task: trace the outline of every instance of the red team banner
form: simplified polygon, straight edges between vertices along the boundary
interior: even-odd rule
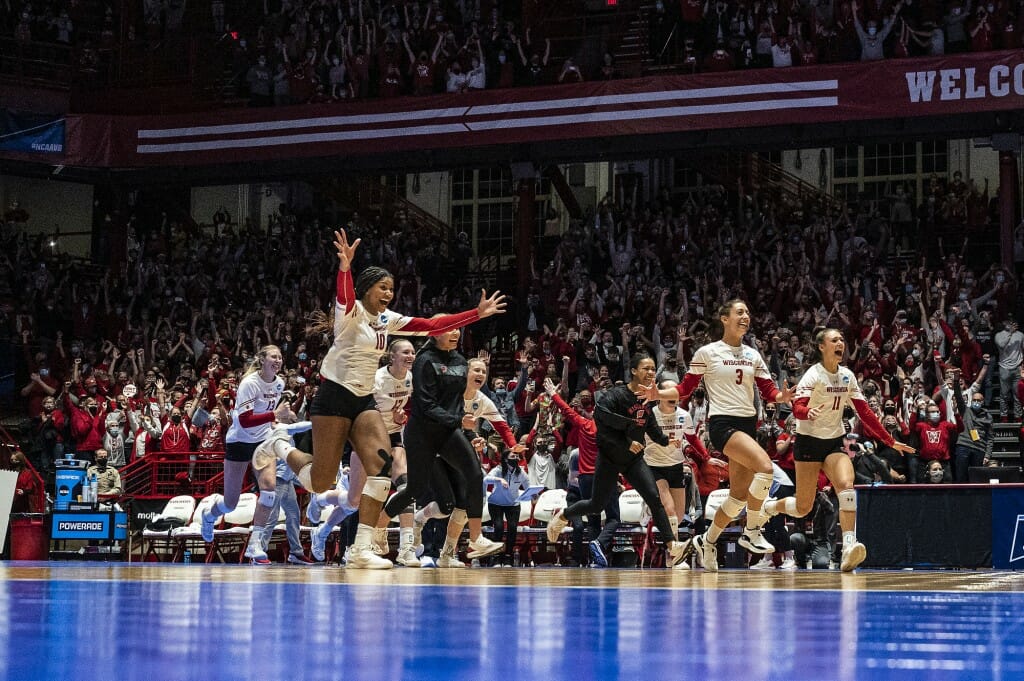
[[[73,166],[121,168],[251,162],[286,158],[339,157],[435,149],[696,131],[945,115],[1024,108],[1024,53],[1016,50],[924,58],[609,81],[545,87],[317,105],[221,111],[187,115],[139,116],[70,115],[68,119],[64,163]]]

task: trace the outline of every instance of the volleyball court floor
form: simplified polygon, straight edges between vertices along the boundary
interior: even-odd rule
[[[90,681],[376,679],[528,681],[614,679],[637,681],[713,679],[754,681],[776,679],[1024,679],[1024,577],[1012,572],[797,571],[789,572],[639,570],[546,568],[405,569],[377,572],[328,567],[272,567],[48,562],[0,566],[0,679]]]

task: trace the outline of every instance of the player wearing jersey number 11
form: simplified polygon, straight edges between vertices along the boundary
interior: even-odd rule
[[[866,556],[866,547],[856,540],[856,492],[853,488],[854,468],[849,456],[843,451],[844,427],[842,417],[845,408],[850,405],[856,412],[867,435],[904,454],[913,453],[915,449],[895,440],[879,421],[865,400],[855,376],[849,369],[840,365],[845,353],[845,342],[841,331],[829,328],[818,331],[815,337],[818,361],[804,374],[797,387],[792,411],[797,421],[794,449],[796,496],[768,501],[763,508],[768,515],[782,513],[794,517],[804,517],[812,508],[816,493],[819,469],[824,471],[838,496],[843,540],[840,570],[849,572],[862,563]]]

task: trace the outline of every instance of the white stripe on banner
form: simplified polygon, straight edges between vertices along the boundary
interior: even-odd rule
[[[473,122],[466,123],[470,129],[476,131],[511,128],[533,127],[626,120],[642,118],[682,117],[708,114],[823,107],[833,107],[838,105],[838,97],[820,97],[814,98],[741,102],[647,109],[624,111],[598,112],[553,116]]]
[[[464,124],[449,124],[447,125],[433,125],[398,128],[359,130],[314,133],[269,137],[243,138],[223,140],[141,145],[137,145],[137,153],[168,153],[240,148],[263,147],[290,144],[297,144],[350,141],[394,137],[460,133],[468,132]]]
[[[430,125],[392,128],[311,133],[305,134],[159,144],[139,145],[136,153],[171,153],[274,146],[280,145],[333,142],[442,134],[448,134],[508,128],[539,127],[577,123],[601,122],[647,118],[682,117],[709,114],[838,106],[838,97],[818,97],[813,98],[741,102],[619,111],[536,117],[520,119],[508,118],[462,124]]]
[[[138,139],[153,139],[239,133],[319,127],[333,127],[347,125],[367,125],[403,121],[421,121],[436,118],[450,118],[463,116],[467,111],[466,107],[411,111],[377,114],[356,115],[246,123],[163,129],[139,129],[137,135]]]
[[[629,104],[675,100],[711,98],[766,94],[778,94],[838,89],[838,80],[824,80],[822,81],[792,82],[769,84],[736,86],[613,95],[584,98],[518,102],[494,105],[477,106],[469,108],[468,115],[506,114],[516,112],[622,104]]]
[[[814,81],[690,89],[564,99],[518,102],[494,105],[421,110],[389,113],[339,116],[163,129],[139,129],[137,139],[155,139],[255,132],[350,125],[367,125],[403,121],[418,121],[440,118],[462,117],[468,115],[489,115],[555,109],[600,106],[749,95],[774,94],[838,89],[838,80]]]

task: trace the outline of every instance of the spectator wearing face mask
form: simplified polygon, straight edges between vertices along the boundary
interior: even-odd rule
[[[952,445],[955,440],[960,429],[958,424],[944,419],[938,406],[933,402],[929,402],[926,411],[925,420],[921,421],[912,418],[912,430],[917,434],[920,443],[917,456],[916,482],[927,482],[930,468],[934,463],[938,463],[949,478]]]
[[[883,45],[895,22],[888,18],[885,19],[881,30],[874,19],[868,20],[866,31],[858,15],[858,6],[856,2],[851,2],[854,24],[861,47],[861,61],[881,60],[885,57]],[[893,14],[897,16],[902,6],[902,1],[894,6]]]
[[[976,383],[968,389],[969,402],[965,400],[963,392],[958,388],[952,391],[964,427],[956,441],[954,475],[955,482],[967,483],[969,467],[983,466],[991,457],[994,439],[994,431],[992,417],[984,407],[983,397]]]
[[[106,495],[120,495],[122,491],[122,481],[117,468],[110,464],[108,452],[102,448],[95,451],[95,463],[88,467],[86,473],[88,480],[95,474],[97,481],[97,494],[101,496]]]
[[[53,397],[48,397],[43,400],[40,414],[33,420],[34,428],[33,432],[37,450],[39,454],[39,467],[42,472],[49,471],[57,460],[63,457],[64,452],[63,437],[66,421],[64,412],[57,408],[57,400]]]
[[[507,448],[502,454],[501,465],[491,470],[485,478],[485,483],[492,483],[494,487],[487,500],[489,512],[494,528],[493,542],[505,542],[505,553],[500,562],[507,566],[513,566],[513,558],[517,537],[517,530],[520,514],[519,496],[529,485],[529,478],[520,466],[519,452]]]
[[[21,389],[20,394],[25,400],[27,415],[32,418],[38,417],[42,412],[42,405],[45,398],[55,396],[59,384],[51,374],[50,368],[45,365],[46,356],[39,352],[36,356],[36,363],[37,369],[30,374],[30,381]]]
[[[117,412],[107,414],[105,421],[105,433],[103,439],[103,448],[108,454],[110,465],[117,468],[123,467],[127,461],[130,444],[126,442],[122,415]]]
[[[19,474],[15,484],[15,495],[11,509],[11,513],[38,513],[43,512],[43,508],[37,508],[38,502],[43,496],[39,488],[40,484],[39,476],[28,465],[24,453],[17,449],[10,455],[10,467]]]
[[[951,482],[951,478],[949,470],[938,461],[930,461],[923,470],[923,473],[917,482],[922,483],[938,484]]]
[[[995,344],[998,349],[999,357],[998,361],[1000,394],[999,395],[999,408],[1001,421],[1008,422],[1011,411],[1018,422],[1021,418],[1021,404],[1015,401],[1015,387],[1024,356],[1024,333],[1019,331],[1017,322],[1011,318],[1004,322],[1003,329],[995,335]]]
[[[105,401],[101,404],[95,397],[87,397],[82,402],[83,407],[74,404],[68,392],[71,383],[65,385],[65,410],[70,414],[73,445],[79,459],[92,461],[94,452],[101,448],[104,436],[107,411]]]
[[[191,440],[189,432],[190,424],[181,406],[174,406],[163,426],[160,441],[160,450],[167,452],[187,452],[192,451]]]
[[[944,18],[946,39],[946,52],[952,54],[966,52],[968,45],[967,30],[965,26],[966,21],[970,15],[972,0],[967,0],[964,4],[955,1],[949,6],[948,11]]]

